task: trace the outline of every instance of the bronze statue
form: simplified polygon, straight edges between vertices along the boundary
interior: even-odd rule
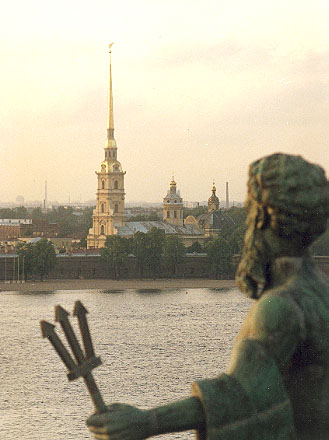
[[[125,440],[137,440],[164,433],[196,429],[199,440],[245,440],[284,440],[288,439],[317,440],[329,440],[329,295],[328,280],[315,266],[308,252],[308,247],[315,238],[325,231],[329,210],[328,182],[322,169],[296,156],[276,154],[257,160],[250,166],[248,188],[247,208],[248,212],[244,251],[237,273],[236,280],[240,289],[255,300],[235,342],[230,363],[226,374],[220,374],[217,378],[195,382],[192,386],[192,397],[150,410],[141,410],[128,405],[118,404],[110,405],[105,413],[92,415],[86,422],[96,439]]]

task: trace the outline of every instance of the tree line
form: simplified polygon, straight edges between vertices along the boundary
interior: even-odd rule
[[[25,281],[32,276],[39,276],[42,281],[55,266],[56,262],[56,254],[54,246],[51,241],[44,238],[34,242],[24,243],[22,242],[17,245],[17,252],[19,260],[19,264],[20,272]]]
[[[78,212],[71,207],[66,207],[60,206],[44,213],[40,208],[35,208],[31,211],[23,206],[12,208],[0,208],[0,218],[21,218],[42,219],[52,223],[57,223],[60,237],[64,237],[77,236],[81,237],[81,245],[85,247],[87,234],[92,225],[92,215],[93,207],[88,207],[83,209]],[[232,207],[224,212],[234,221],[230,224],[224,224],[220,234],[228,243],[229,248],[232,250],[233,254],[239,254],[241,251],[245,229],[245,224],[246,212],[244,208],[238,207]],[[327,231],[318,238],[313,244],[310,249],[312,255],[329,255],[329,230],[327,227]],[[143,221],[159,220],[157,212],[152,212],[148,215],[137,215],[129,218],[127,221]],[[196,208],[184,208],[184,218],[189,215],[197,216],[205,212],[208,208],[202,207]],[[186,250],[189,252],[206,252],[205,247],[196,242],[191,247]]]
[[[187,252],[198,253],[206,253],[208,260],[208,276],[224,279],[230,279],[234,277],[235,268],[234,255],[239,254],[241,249],[243,240],[242,236],[244,232],[238,225],[229,235],[228,231],[223,232],[216,237],[207,239],[203,247],[200,243],[196,242],[191,246],[186,249],[180,237],[173,235],[165,235],[164,231],[154,227],[148,233],[136,232],[132,238],[124,238],[116,235],[108,236],[105,242],[105,247],[100,250],[102,259],[108,264],[110,274],[115,280],[121,276],[120,269],[124,267],[130,254],[135,256],[140,278],[142,278],[146,275],[150,275],[155,278],[159,276],[164,265],[171,277],[176,275],[178,265],[183,262]]]
[[[143,278],[146,272],[155,278],[161,273],[161,265],[165,264],[173,277],[176,272],[178,264],[183,261],[186,253],[182,240],[176,236],[166,236],[163,230],[153,227],[148,233],[136,232],[132,238],[124,238],[116,235],[108,236],[105,242],[105,247],[100,250],[102,259],[108,263],[111,274],[117,280],[120,276],[120,268],[124,266],[128,258],[128,254],[134,254],[140,277]]]
[[[56,223],[58,226],[58,234],[62,237],[69,237],[73,236],[86,237],[92,225],[92,215],[93,207],[88,207],[78,211],[70,207],[60,206],[44,212],[39,207],[29,210],[23,206],[10,209],[11,208],[0,208],[0,218],[14,219],[23,218],[35,220],[43,220],[49,223]]]

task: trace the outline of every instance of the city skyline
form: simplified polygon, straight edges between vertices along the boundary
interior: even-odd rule
[[[95,200],[96,177],[95,173],[104,154],[108,103],[108,43],[113,40],[112,61],[115,136],[118,147],[118,157],[126,173],[126,202],[143,200],[155,203],[162,200],[173,174],[184,201],[207,201],[214,179],[220,200],[225,200],[225,182],[230,182],[230,200],[243,201],[245,197],[248,165],[252,161],[264,155],[276,152],[299,154],[329,170],[329,152],[326,128],[329,102],[328,76],[328,36],[326,30],[329,14],[329,5],[325,1],[276,3],[234,1],[230,3],[207,1],[158,2],[126,0],[117,5],[107,1],[55,3],[49,4],[36,0],[29,2],[14,0],[2,8],[0,49],[3,56],[2,79],[0,172],[2,177],[0,202],[14,201],[19,194],[27,200],[44,200],[44,182],[48,181],[48,200]]]

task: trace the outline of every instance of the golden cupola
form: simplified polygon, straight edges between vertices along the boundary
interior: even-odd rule
[[[217,211],[219,208],[219,203],[220,205],[219,199],[216,195],[216,189],[215,184],[213,181],[212,193],[208,200],[208,212]]]

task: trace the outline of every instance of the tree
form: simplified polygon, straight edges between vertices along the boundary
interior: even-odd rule
[[[80,239],[80,242],[78,248],[82,249],[86,249],[87,247],[87,242],[86,237],[84,237]]]
[[[192,208],[188,208],[184,207],[183,209],[183,213],[184,219],[190,215],[195,217],[196,218],[201,215],[207,212],[208,208],[205,206],[198,206],[200,207]]]
[[[16,217],[14,218],[17,218],[24,219],[28,217],[28,213],[27,209],[23,206],[19,206],[14,209]]]
[[[150,231],[146,234],[147,236],[147,256],[146,263],[147,267],[154,277],[158,275],[162,260],[163,256],[163,249],[165,241],[165,232],[157,227],[152,227]]]
[[[37,242],[32,245],[33,253],[33,272],[38,274],[42,282],[44,277],[48,274],[54,267],[56,263],[56,255],[53,243],[49,241],[45,238],[44,238]]]
[[[177,265],[184,261],[185,253],[185,248],[182,241],[179,237],[175,236],[167,236],[164,245],[164,257],[166,264],[170,270],[172,275],[176,275]]]
[[[145,267],[146,269],[147,255],[147,235],[144,233],[139,231],[134,234],[133,238],[132,247],[133,254],[135,255],[136,259],[137,266],[139,270],[140,278],[143,278]]]
[[[220,235],[213,240],[208,241],[205,247],[208,258],[210,268],[215,274],[216,279],[221,278],[232,278],[233,274],[233,268],[232,259],[233,255],[232,248],[227,240]]]
[[[24,219],[28,217],[28,213],[26,208],[22,206],[20,206],[12,209],[8,208],[0,208],[0,218],[13,219]]]
[[[22,242],[17,245],[16,249],[19,256],[19,265],[21,272],[24,277],[25,281],[27,280],[30,275],[32,275],[34,266],[33,265],[33,256],[34,258],[33,249],[33,244],[29,243]]]
[[[241,254],[243,246],[245,233],[246,231],[246,227],[243,223],[233,229],[230,234],[225,235],[230,246],[233,255],[234,254]]]
[[[114,279],[118,279],[120,274],[120,267],[126,263],[128,255],[128,248],[126,239],[116,235],[112,235],[107,237],[105,243],[105,247],[100,250],[102,259],[106,261],[110,266],[114,276]]]
[[[32,212],[31,217],[34,220],[40,220],[44,218],[44,216],[40,207],[36,207],[38,208],[34,208]]]
[[[158,221],[161,219],[156,211],[153,211],[149,213],[151,214],[146,215],[144,214],[137,214],[126,219],[126,222],[145,221]]]
[[[202,245],[197,241],[195,241],[192,245],[187,248],[187,251],[191,253],[202,253],[203,251]]]
[[[148,269],[152,274],[155,277],[159,270],[161,263],[163,255],[163,246],[165,239],[165,235],[164,231],[154,227],[147,233],[138,232],[134,234],[132,244],[132,251],[136,258],[138,269],[139,267],[140,277],[142,278],[146,269]]]

